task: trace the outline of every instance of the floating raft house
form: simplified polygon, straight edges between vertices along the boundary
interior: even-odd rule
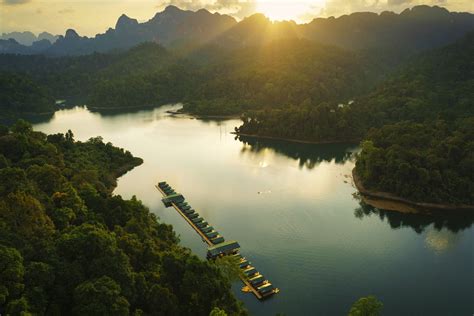
[[[216,258],[220,256],[227,255],[235,254],[239,251],[240,247],[240,246],[237,241],[227,241],[219,244],[215,246],[209,247],[208,250],[207,254],[208,258]]]
[[[264,283],[265,279],[263,276],[264,275],[259,275],[255,276],[249,279],[249,281],[252,285],[257,286],[262,285],[260,284]]]
[[[162,201],[166,207],[173,207],[188,223],[208,245],[207,258],[211,260],[224,256],[229,256],[234,258],[242,272],[241,279],[246,286],[242,289],[248,292],[253,292],[256,297],[261,300],[269,297],[279,292],[279,289],[274,287],[256,268],[252,266],[250,262],[240,254],[240,244],[236,241],[225,241],[225,239],[186,202],[184,196],[174,190],[170,185],[165,182],[160,182],[155,186],[163,195]]]

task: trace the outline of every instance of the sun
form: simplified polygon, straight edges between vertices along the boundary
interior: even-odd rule
[[[305,22],[311,14],[317,13],[323,8],[326,0],[298,0],[294,1],[290,0],[258,0],[256,4],[256,11],[262,13],[272,20],[274,21],[287,20],[293,20],[297,22]]]

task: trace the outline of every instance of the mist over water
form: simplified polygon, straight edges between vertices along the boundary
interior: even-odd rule
[[[76,139],[84,140],[101,135],[105,141],[126,149],[145,160],[143,164],[120,178],[115,193],[127,198],[135,195],[165,222],[173,225],[183,244],[204,259],[206,246],[197,235],[173,209],[166,209],[160,201],[161,195],[153,186],[159,181],[166,181],[185,196],[189,203],[228,240],[236,240],[242,245],[242,253],[282,292],[265,302],[258,302],[253,295],[242,293],[240,282],[234,285],[236,294],[254,315],[274,315],[281,312],[290,315],[344,315],[356,299],[362,296],[374,295],[384,303],[383,315],[421,314],[426,315],[472,315],[473,240],[472,215],[461,217],[442,215],[430,216],[395,213],[374,209],[363,204],[352,194],[356,192],[349,177],[354,164],[353,154],[358,149],[356,145],[346,144],[310,145],[251,139],[236,139],[231,133],[240,120],[208,121],[172,116],[165,112],[177,106],[165,106],[157,109],[138,111],[134,113],[92,113],[83,107],[59,111],[50,119],[35,125],[35,129],[50,133],[73,131]]]

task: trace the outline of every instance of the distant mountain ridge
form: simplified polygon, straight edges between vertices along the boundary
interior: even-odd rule
[[[421,5],[402,11],[399,15],[392,12],[383,12],[379,14],[367,12],[354,13],[350,15],[345,15],[338,18],[316,19],[303,27],[302,35],[313,40],[347,48],[364,49],[378,47],[412,47],[416,49],[427,49],[444,46],[455,41],[474,29],[474,14],[468,13],[449,12],[447,9],[436,6]]]
[[[6,40],[13,39],[20,44],[26,46],[30,46],[34,44],[34,43],[38,41],[47,40],[51,43],[53,43],[57,40],[58,36],[59,35],[54,35],[47,32],[43,32],[39,34],[37,37],[34,33],[27,31],[23,32],[18,32],[2,33],[0,36],[0,40]]]
[[[81,37],[72,29],[67,30],[65,36],[60,36],[55,44],[49,48],[43,53],[54,55],[77,55],[86,54],[94,52],[107,52],[115,50],[121,50],[130,48],[144,42],[156,42],[166,47],[170,47],[180,43],[191,42],[202,44],[208,41],[235,25],[237,21],[229,16],[216,13],[213,14],[208,11],[203,9],[195,12],[185,10],[181,10],[174,6],[169,6],[163,11],[158,13],[148,21],[140,24],[136,19],[132,19],[124,14],[119,17],[114,29],[110,27],[104,34],[98,34],[93,38]]]
[[[442,46],[453,42],[474,28],[474,14],[450,12],[443,8],[422,5],[407,9],[400,13],[386,12],[379,13],[361,12],[338,17],[318,18],[307,24],[297,24],[292,21],[273,22],[261,14],[255,14],[238,22],[230,16],[217,13],[213,14],[204,9],[196,11],[182,10],[174,6],[169,6],[146,22],[140,23],[124,14],[120,16],[114,28],[109,28],[105,33],[99,34],[92,38],[80,36],[75,30],[70,29],[53,44],[49,46],[45,42],[34,47],[26,47],[19,42],[0,41],[0,53],[63,55],[82,55],[97,52],[108,52],[116,50],[125,50],[144,42],[156,42],[168,48],[181,48],[194,49],[217,46],[225,49],[263,44],[283,38],[304,38],[321,43],[355,50],[368,49],[378,49],[414,52]]]

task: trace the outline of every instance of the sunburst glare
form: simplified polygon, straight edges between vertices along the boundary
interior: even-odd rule
[[[265,14],[269,18],[274,21],[285,20],[293,20],[297,22],[305,22],[310,13],[313,14],[318,12],[324,7],[326,0],[303,0],[299,1],[279,0],[257,0],[256,11]]]

